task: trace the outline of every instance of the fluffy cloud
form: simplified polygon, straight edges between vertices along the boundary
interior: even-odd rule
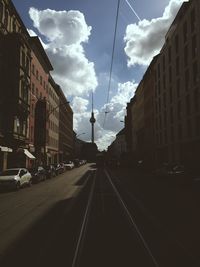
[[[121,121],[124,121],[124,117],[126,112],[126,106],[127,104],[133,96],[137,87],[137,83],[129,81],[123,84],[119,83],[118,85],[117,92],[111,99],[109,103],[103,106],[100,113],[99,113],[97,118],[102,128],[106,130],[111,131],[117,133],[122,127],[123,126]],[[106,119],[105,116],[105,112],[107,112]]]
[[[128,67],[136,64],[143,65],[148,65],[154,56],[159,53],[160,50],[164,43],[165,35],[168,30],[180,7],[184,0],[170,0],[169,4],[165,9],[162,17],[156,18],[149,20],[144,19],[138,22],[138,24],[131,24],[127,26],[125,35],[124,40],[126,43],[125,52],[128,57]]]
[[[57,83],[60,85],[67,96],[79,95],[87,95],[91,90],[95,90],[98,84],[94,68],[94,62],[89,62],[85,55],[83,44],[87,42],[91,33],[91,27],[87,25],[84,16],[81,12],[72,10],[70,11],[58,11],[47,9],[41,11],[30,7],[29,14],[35,26],[41,35],[45,37],[46,44],[45,48],[54,68],[52,75]]]

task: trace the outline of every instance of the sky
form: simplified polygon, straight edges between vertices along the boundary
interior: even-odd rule
[[[117,133],[124,127],[124,117],[126,113],[126,105],[134,95],[136,89],[153,57],[158,54],[164,43],[165,35],[184,0],[119,0],[118,19],[116,20],[117,14],[118,0],[25,0],[12,0],[31,36],[38,35],[54,69],[51,73],[56,83],[60,85],[73,110],[74,130],[83,141],[91,141],[91,126],[89,120],[91,116],[92,105],[91,101],[93,92],[94,106],[94,113],[96,120],[95,127],[95,142],[100,150],[106,149],[115,138]],[[115,44],[114,41],[115,25],[116,26]]]

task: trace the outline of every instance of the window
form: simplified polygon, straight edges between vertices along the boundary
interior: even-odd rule
[[[179,49],[179,39],[178,35],[176,35],[175,40],[175,52],[178,53]]]
[[[190,73],[188,68],[185,72],[185,90],[188,91],[190,83]]]
[[[198,80],[198,68],[197,61],[195,61],[193,65],[193,83],[195,84]]]
[[[40,85],[42,85],[42,76],[40,76]]]
[[[25,68],[25,52],[23,50],[21,53],[21,63],[23,68]]]
[[[171,47],[169,47],[168,50],[168,60],[170,64],[171,62]]]
[[[36,65],[32,64],[32,74],[35,75],[35,66]]]
[[[160,64],[158,64],[158,78],[160,78]]]
[[[164,93],[163,96],[163,100],[164,108],[166,108],[166,93]]]
[[[177,79],[176,85],[177,95],[178,99],[180,96],[180,79]]]
[[[9,15],[8,10],[6,10],[5,15],[4,23],[6,28],[8,27],[8,21]]]
[[[32,93],[34,96],[35,92],[35,86],[33,82],[32,84]]]
[[[30,62],[28,57],[26,57],[26,71],[29,76],[30,65]]]
[[[182,138],[182,125],[180,123],[178,126],[178,137],[180,141]]]
[[[196,21],[196,15],[194,7],[191,12],[191,18],[190,16],[191,24],[191,31],[192,33],[195,29]]]
[[[172,69],[170,65],[169,70],[169,81],[171,84],[172,80]]]
[[[197,54],[197,42],[196,35],[194,35],[192,39],[192,58],[195,58]]]
[[[197,88],[194,92],[194,104],[195,112],[198,112],[199,111],[200,99],[200,94],[198,89]]]
[[[183,36],[184,44],[187,40],[187,33],[188,35],[187,30],[187,22],[185,22],[183,26]]]
[[[181,117],[181,101],[178,102],[177,111],[177,116],[180,121]]]
[[[12,28],[13,32],[16,32],[16,20],[17,19],[13,18],[12,23]]]
[[[190,115],[191,109],[190,101],[190,97],[188,94],[186,97],[186,115]]]
[[[174,102],[173,101],[173,95],[172,88],[171,85],[169,89],[170,103]]]
[[[188,137],[191,137],[192,133],[191,121],[189,119],[187,122],[187,131]]]
[[[38,81],[39,75],[38,70],[36,70],[36,78]]]
[[[171,142],[175,141],[174,140],[174,129],[175,128],[171,127]]]
[[[188,49],[187,44],[184,49],[184,65],[187,66],[188,64]]]
[[[166,88],[166,78],[164,74],[163,79],[163,87],[165,91]]]
[[[170,111],[170,121],[172,125],[174,121],[173,112],[173,108],[171,106]]]
[[[178,76],[180,71],[179,62],[179,57],[177,57],[176,60],[176,75]]]
[[[165,72],[165,55],[163,55],[163,72]]]
[[[200,116],[197,116],[196,119],[196,134],[199,138],[200,134]]]

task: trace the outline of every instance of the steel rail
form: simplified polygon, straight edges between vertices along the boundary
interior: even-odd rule
[[[123,208],[126,213],[127,216],[135,230],[146,252],[151,259],[153,263],[156,267],[159,267],[159,265],[157,261],[153,255],[149,247],[142,234],[133,218],[125,203],[122,198],[119,192],[116,187],[112,181],[112,180],[110,176],[106,170],[105,168],[104,171],[115,193],[116,194],[119,201]]]
[[[87,227],[89,219],[90,213],[91,205],[93,198],[95,186],[96,180],[96,170],[93,177],[94,177],[87,203],[86,209],[84,214],[82,223],[80,232],[77,243],[73,259],[72,263],[72,267],[77,267],[79,262],[83,241],[84,243],[85,234],[87,230]]]

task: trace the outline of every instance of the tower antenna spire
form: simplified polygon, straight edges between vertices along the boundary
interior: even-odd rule
[[[94,143],[94,124],[96,121],[94,117],[93,106],[93,91],[92,93],[92,109],[90,121],[92,127],[91,128],[91,142]]]

